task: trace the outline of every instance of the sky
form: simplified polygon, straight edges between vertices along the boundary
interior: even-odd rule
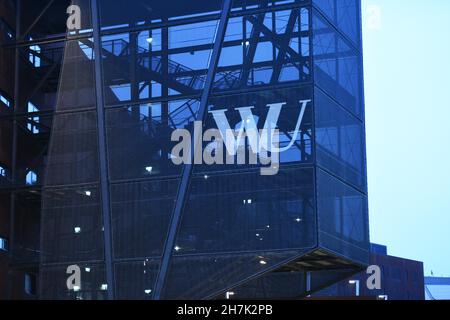
[[[367,140],[370,221],[371,225],[371,241],[387,245],[390,255],[423,261],[425,265],[425,275],[450,276],[450,0],[362,0]]]

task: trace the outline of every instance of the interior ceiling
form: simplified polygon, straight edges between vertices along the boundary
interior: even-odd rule
[[[98,0],[100,7],[101,21],[103,25],[111,25],[126,24],[136,22],[171,18],[181,16],[186,16],[209,12],[216,12],[222,9],[222,0],[157,0]],[[37,28],[41,27],[54,32],[65,32],[66,21],[67,17],[66,10],[69,5],[73,3],[79,4],[82,9],[89,5],[88,0],[54,0],[47,12],[38,23]],[[24,3],[23,8],[23,23],[25,26],[30,25],[48,4],[52,0],[29,0]],[[239,7],[246,3],[247,6],[261,4],[261,1],[253,0],[233,0],[235,7]]]
[[[222,0],[140,0],[114,0],[114,5],[104,5],[112,0],[99,0],[102,5],[102,15],[103,23],[109,25],[116,24],[121,17],[126,24],[125,18],[132,17],[133,21],[142,21],[147,20],[162,19],[180,16],[185,16],[209,12],[219,11],[222,7]],[[260,0],[233,0],[233,7],[239,7],[243,5],[258,5],[263,2]]]
[[[101,9],[102,15],[102,20],[103,24],[117,24],[122,17],[123,21],[120,22],[126,23],[125,19],[133,18],[133,21],[139,21],[161,19],[179,16],[191,15],[201,13],[220,10],[222,2],[221,0],[193,0],[189,1],[171,0],[158,1],[140,0],[115,0],[113,5],[104,5],[111,0],[101,0],[102,5]]]

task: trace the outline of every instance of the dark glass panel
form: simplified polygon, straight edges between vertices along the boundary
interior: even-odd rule
[[[41,213],[42,202],[41,201],[41,192],[35,188],[30,189],[17,192],[15,196],[14,238],[13,243],[12,254],[14,263],[23,264],[38,264],[40,260],[40,235]],[[0,234],[6,234],[0,231]]]
[[[359,47],[360,41],[360,1],[356,0],[313,0],[313,4],[320,9],[333,24]]]
[[[315,89],[315,115],[316,119],[315,126],[317,163],[326,168],[354,185],[364,192],[366,191],[365,140],[364,126],[362,122],[343,109],[319,89]]]
[[[368,210],[367,197],[361,193],[319,169],[317,172],[317,210],[319,225],[319,240],[320,246],[331,251],[353,260],[363,263],[367,263],[369,254],[370,247],[368,228]]]
[[[348,44],[338,32],[329,24],[324,19],[321,15],[316,12],[313,15],[313,22],[314,74],[315,84],[320,87],[346,108],[362,119],[363,115],[362,96],[362,84],[361,59],[359,53]]]
[[[77,109],[94,108],[96,103],[95,96],[94,71],[94,62],[93,39],[84,39],[76,40],[66,42],[64,57],[64,63],[62,67],[58,92],[57,111],[73,110]]]
[[[87,185],[82,187],[72,188],[47,189],[43,192],[42,221],[42,246],[41,258],[43,264],[69,262],[99,260],[103,260],[103,230],[102,215],[100,207],[100,194],[97,186],[93,185]]]
[[[151,259],[144,259],[143,261],[124,263],[119,263],[115,264],[116,294],[116,299],[123,300],[149,300],[153,298],[154,286],[158,272],[159,262]]]
[[[152,181],[136,183],[130,183],[111,186],[111,196],[112,220],[115,258],[118,259],[147,257],[161,255],[166,237],[175,195],[178,185],[178,180],[170,180],[168,181]]]
[[[315,243],[315,220],[313,198],[313,179],[312,170],[304,169],[284,169],[276,176],[261,176],[259,171],[225,175],[195,176],[192,182],[189,199],[178,236],[175,250],[175,254],[190,254],[245,251],[276,250],[313,247]]]
[[[51,141],[49,151],[46,178],[46,185],[50,186],[94,182],[98,181],[99,173],[97,128],[96,115],[94,112],[82,112],[84,113],[64,114],[59,114],[54,117],[53,124]]]
[[[103,264],[93,263],[84,263],[77,265],[80,267],[81,275],[81,287],[74,290],[69,290],[67,286],[67,280],[70,275],[66,272],[69,265],[51,266],[45,266],[41,268],[40,285],[40,299],[47,300],[107,300],[107,289],[106,282],[105,267]]]

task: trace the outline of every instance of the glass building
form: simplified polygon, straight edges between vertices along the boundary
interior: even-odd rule
[[[0,5],[0,163],[0,295],[11,298],[69,299],[144,299],[301,298],[355,274],[369,263],[369,250],[360,0],[223,0],[169,1],[139,0],[1,0]],[[253,120],[261,130],[272,105],[281,105],[277,126],[282,152],[274,175],[261,175],[268,156],[241,164],[175,164],[173,133],[179,128],[195,133],[195,121],[203,121],[203,130],[217,128],[216,113],[224,113],[231,128],[238,128]],[[70,269],[80,276],[80,282],[69,283]],[[251,110],[253,119],[243,119],[239,109]],[[206,151],[215,141],[203,142]],[[249,149],[246,139],[239,148]]]

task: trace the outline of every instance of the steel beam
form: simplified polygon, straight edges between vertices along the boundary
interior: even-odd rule
[[[111,227],[111,217],[110,202],[108,168],[107,157],[106,136],[106,132],[104,108],[104,95],[102,71],[102,46],[99,17],[99,9],[97,0],[91,0],[92,19],[94,39],[94,51],[95,57],[94,61],[97,115],[98,137],[100,172],[100,181],[101,203],[104,231],[104,245],[105,263],[107,286],[107,296],[108,300],[113,300],[115,296],[113,260],[112,232]]]
[[[194,158],[195,152],[191,152],[191,164],[186,164],[183,169],[181,180],[177,194],[174,210],[172,215],[159,272],[156,282],[155,287],[154,299],[159,300],[161,299],[169,268],[175,244],[177,233],[181,219],[182,213],[188,198],[188,193],[194,166]],[[211,57],[209,67],[197,117],[197,121],[204,121],[207,115],[209,98],[214,84],[215,76],[220,57],[220,55],[226,32],[230,12],[232,4],[232,0],[223,0],[223,5],[220,19],[216,35],[214,41],[214,46]],[[202,146],[196,146],[197,142],[194,137],[192,140],[193,150],[196,150]]]
[[[290,47],[290,43],[293,32],[294,34],[294,29],[298,16],[299,18],[298,10],[292,10],[289,19],[283,39],[281,43],[281,47],[278,54],[275,64],[271,80],[271,83],[277,83],[281,74],[282,68],[286,60],[288,48]]]
[[[252,31],[249,45],[246,49],[246,53],[244,59],[242,74],[241,79],[241,87],[247,86],[248,78],[249,77],[251,68],[253,64],[254,59],[259,42],[260,36],[266,13],[265,12],[258,15],[257,22],[253,27]],[[265,0],[261,2],[260,8],[266,8],[269,0]],[[246,19],[244,17],[244,24],[246,23]],[[246,46],[245,42],[243,45]]]
[[[47,5],[46,5],[38,16],[31,24],[25,32],[20,36],[18,40],[23,40],[29,32],[31,32],[34,27],[44,15],[54,2],[56,0],[50,0]],[[20,33],[16,31],[17,34],[21,34]]]
[[[277,35],[271,30],[264,25],[262,25],[261,28],[261,32],[267,36],[271,41],[279,50],[283,50],[283,45],[279,43]],[[293,57],[294,57],[300,61],[305,59],[298,53],[293,49],[291,47],[287,47],[286,49],[289,54]],[[252,16],[249,16],[248,19],[253,25],[259,24],[258,23],[257,19]]]
[[[32,91],[27,100],[28,101],[30,101],[39,91],[50,77],[53,72],[55,71],[58,66],[58,62],[54,62],[51,66],[50,68],[39,81],[35,86]]]
[[[17,172],[17,168],[16,164],[17,160],[18,127],[17,119],[14,116],[13,125],[13,131],[11,163],[11,173],[12,171],[11,179],[14,190],[11,191],[10,202],[10,223],[9,246],[9,265],[7,283],[8,281],[8,298],[13,300],[13,271],[10,264],[14,261],[15,243],[16,200],[16,192],[15,188],[17,187],[16,180]],[[21,63],[20,54],[20,48],[15,48],[15,66],[14,93],[13,112],[15,116],[19,112],[20,100],[20,61]],[[18,0],[16,2],[16,40],[19,40],[19,36],[21,27],[21,11],[22,1]]]
[[[167,81],[169,87],[182,93],[187,94],[194,94],[195,90],[186,85],[183,84],[168,76],[169,75],[160,74],[157,72],[152,70],[151,65],[148,69],[142,66],[139,66],[139,69],[148,74],[150,78],[156,80],[162,84]],[[118,58],[117,56],[105,49],[101,48],[101,54],[110,59],[114,59]],[[90,40],[86,38],[87,39],[80,39],[79,41],[93,50],[95,46]],[[163,70],[168,69],[163,66]]]

